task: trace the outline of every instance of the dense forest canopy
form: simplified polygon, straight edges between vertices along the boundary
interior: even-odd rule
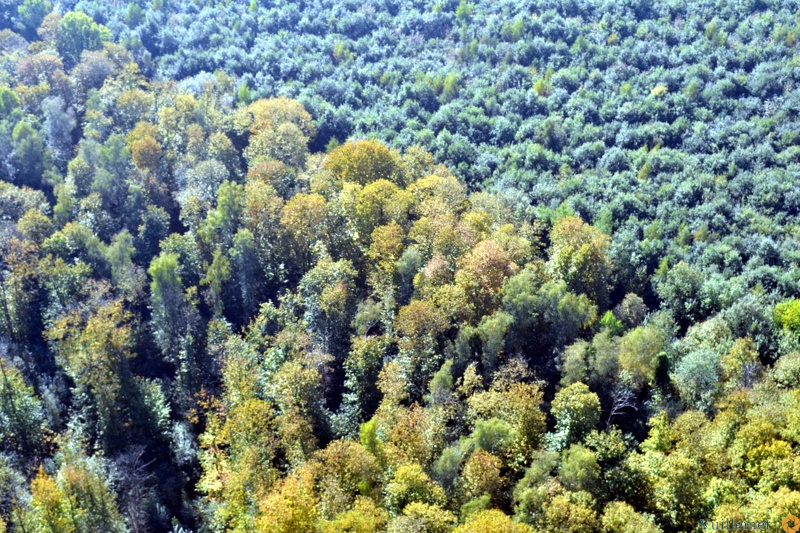
[[[337,533],[615,533],[700,531],[702,520],[769,521],[774,527],[800,508],[800,66],[797,2],[414,1],[220,2],[157,0],[146,2],[0,0],[0,533],[192,532]]]

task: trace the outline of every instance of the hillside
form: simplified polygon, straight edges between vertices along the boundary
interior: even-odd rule
[[[190,532],[339,533],[612,533],[701,531],[701,521],[779,522],[800,510],[800,77],[796,2],[475,2],[389,0],[369,2],[65,2],[0,0],[0,533]]]

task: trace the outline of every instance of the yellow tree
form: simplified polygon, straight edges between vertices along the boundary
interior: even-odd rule
[[[435,371],[441,366],[442,360],[438,347],[438,336],[446,328],[446,322],[440,312],[432,305],[426,301],[414,300],[399,310],[394,322],[394,327],[399,336],[398,345],[400,353],[398,359],[411,393],[421,393]]]
[[[465,522],[465,523],[455,528],[451,533],[534,533],[534,530],[529,526],[525,524],[515,522],[501,511],[496,509],[491,509],[470,515]]]
[[[405,235],[401,226],[394,221],[387,225],[376,227],[371,236],[372,241],[367,254],[373,265],[368,275],[368,281],[375,290],[382,294],[392,286],[396,268],[396,263],[404,248]]]
[[[314,492],[314,479],[310,469],[302,467],[279,482],[260,502],[255,531],[262,533],[316,533],[316,526],[319,516],[317,508],[318,499]]]
[[[507,452],[510,465],[514,468],[519,468],[527,462],[533,452],[539,445],[546,426],[546,418],[540,407],[544,396],[536,385],[519,382],[507,384],[497,380],[488,391],[481,391],[474,394],[468,399],[468,416],[474,422],[494,417],[508,424],[512,429],[511,442]]]
[[[297,127],[305,137],[312,138],[316,133],[312,117],[298,101],[284,97],[261,99],[255,101],[236,114],[235,119],[236,127],[248,130],[254,135],[266,130],[273,130],[284,124],[290,123]]]
[[[285,205],[281,211],[280,223],[291,247],[290,249],[297,268],[303,271],[312,265],[312,250],[315,243],[323,239],[327,233],[325,222],[327,210],[327,204],[325,198],[318,194],[301,194],[294,195]]]
[[[132,411],[132,400],[137,396],[128,365],[128,360],[133,357],[131,341],[130,313],[124,310],[120,300],[102,306],[86,319],[74,311],[56,320],[46,333],[47,337],[54,345],[57,361],[75,383],[77,395],[87,395],[91,398],[98,417],[97,432],[108,450],[124,445],[129,439]]]
[[[251,510],[256,504],[259,498],[278,479],[278,471],[272,466],[279,446],[273,410],[267,402],[254,398],[232,404],[226,413],[209,412],[205,431],[200,439],[201,450],[199,457],[203,470],[203,475],[198,483],[198,488],[207,494],[208,499],[214,503],[214,520],[218,525],[232,531],[251,531],[253,527],[253,518]]]
[[[360,140],[362,141],[349,142],[335,149],[329,154],[324,167],[333,174],[338,180],[353,182],[363,185],[379,180],[386,180],[396,183],[400,180],[401,161],[399,155],[375,140]]]
[[[354,506],[358,506],[360,497],[376,498],[380,496],[380,492],[383,473],[376,458],[355,441],[349,440],[337,440],[328,444],[326,448],[315,452],[308,464],[314,473],[319,500],[319,511],[326,519],[331,519],[345,512]]]
[[[459,261],[459,269],[456,273],[456,284],[463,287],[471,304],[475,307],[478,317],[491,313],[500,305],[500,292],[506,279],[518,271],[517,265],[513,263],[506,252],[494,241],[487,240],[479,243]]]
[[[102,460],[96,457],[87,457],[78,451],[68,448],[57,455],[57,460],[61,463],[55,476],[49,476],[41,467],[32,482],[30,507],[23,514],[21,531],[35,531],[39,533],[79,533],[93,531],[101,531],[109,533],[122,533],[127,530],[118,508],[114,493],[111,488],[102,464]]]

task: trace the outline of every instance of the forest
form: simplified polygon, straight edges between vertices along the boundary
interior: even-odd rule
[[[797,1],[497,0],[147,0],[0,0],[0,533],[673,533],[706,531],[710,521],[765,522],[776,532],[787,515],[800,513],[800,6]]]

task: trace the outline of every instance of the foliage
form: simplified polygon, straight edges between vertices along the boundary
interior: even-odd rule
[[[750,3],[485,1],[276,2],[0,0],[0,531],[408,532],[690,531],[703,519],[780,520],[800,503],[800,343],[797,49],[797,5],[768,0]]]

